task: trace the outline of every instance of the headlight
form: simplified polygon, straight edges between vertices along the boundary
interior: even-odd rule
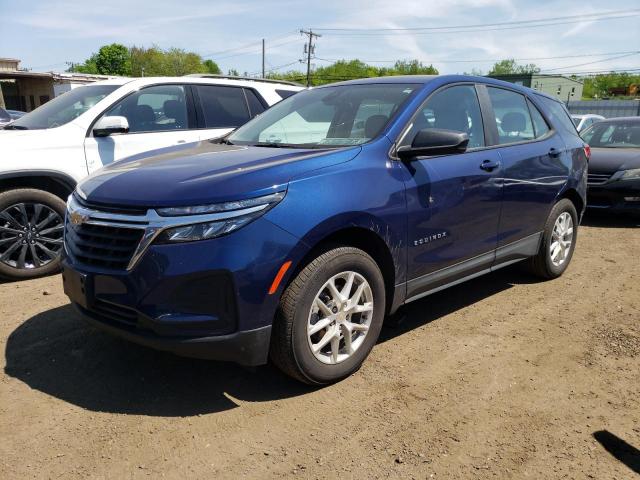
[[[620,178],[621,180],[630,179],[636,179],[640,178],[640,168],[635,168],[637,169],[624,170]]]
[[[176,216],[195,215],[211,213],[227,212],[237,210],[263,205],[268,206],[279,202],[284,198],[285,192],[279,192],[273,194],[244,200],[205,205],[182,207],[178,207],[162,208],[156,209],[157,213],[162,216]]]
[[[246,200],[206,205],[186,207],[165,208],[157,209],[157,213],[164,217],[181,217],[180,225],[163,229],[155,239],[155,243],[173,243],[194,241],[215,238],[229,233],[242,227],[265,213],[284,198],[285,192],[278,193]],[[195,217],[193,223],[188,222],[190,214]]]

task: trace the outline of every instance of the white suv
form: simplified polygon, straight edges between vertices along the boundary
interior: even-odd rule
[[[57,271],[62,244],[65,201],[79,180],[104,165],[144,152],[223,136],[274,104],[304,88],[296,84],[267,80],[230,78],[202,75],[190,75],[185,77],[139,78],[118,78],[79,87],[56,98],[0,130],[0,276],[11,279],[23,279],[47,274]]]

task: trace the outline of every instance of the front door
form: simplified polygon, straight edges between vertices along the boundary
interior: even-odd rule
[[[409,131],[402,140],[402,144],[410,144],[418,131],[428,127],[466,132],[470,139],[467,152],[460,154],[419,158],[405,164],[411,178],[407,183],[408,231],[408,274],[407,299],[474,273],[488,269],[492,262],[496,247],[502,192],[500,155],[496,149],[485,149],[485,137],[481,112],[475,85],[463,84],[449,87],[432,94],[420,108]]]
[[[195,115],[189,105],[186,86],[170,84],[144,88],[127,96],[105,112],[102,116],[122,116],[128,119],[130,133],[113,135],[106,137],[95,137],[90,134],[85,140],[85,152],[89,173],[103,166],[130,156],[157,149],[198,141],[201,133],[195,128]]]

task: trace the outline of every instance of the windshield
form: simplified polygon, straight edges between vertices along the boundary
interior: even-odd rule
[[[591,147],[620,148],[640,148],[640,122],[613,122],[609,123],[605,122],[596,123],[585,131],[581,136]]]
[[[360,84],[358,85],[342,85],[303,91],[277,104],[234,132],[227,140],[233,144],[248,145],[284,146],[293,148],[336,147],[362,144],[376,137],[396,112],[418,87],[410,84]]]
[[[11,117],[7,111],[2,108],[0,108],[0,121],[10,121],[11,119]]]
[[[79,116],[115,90],[121,86],[117,85],[90,85],[76,88],[57,97],[29,113],[14,121],[9,127],[15,129],[43,129],[54,128],[66,124]]]

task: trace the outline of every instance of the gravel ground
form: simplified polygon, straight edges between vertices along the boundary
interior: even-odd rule
[[[363,368],[347,380],[329,387],[314,389],[293,382],[269,366],[250,371],[233,365],[185,359],[135,346],[89,328],[77,316],[62,293],[60,276],[0,285],[0,337],[5,353],[0,382],[0,478],[283,478],[481,478],[520,479],[577,478],[615,479],[638,478],[640,458],[640,227],[635,220],[588,218],[581,230],[572,264],[563,278],[542,283],[513,267],[444,291],[407,306],[405,322],[388,327]]]

